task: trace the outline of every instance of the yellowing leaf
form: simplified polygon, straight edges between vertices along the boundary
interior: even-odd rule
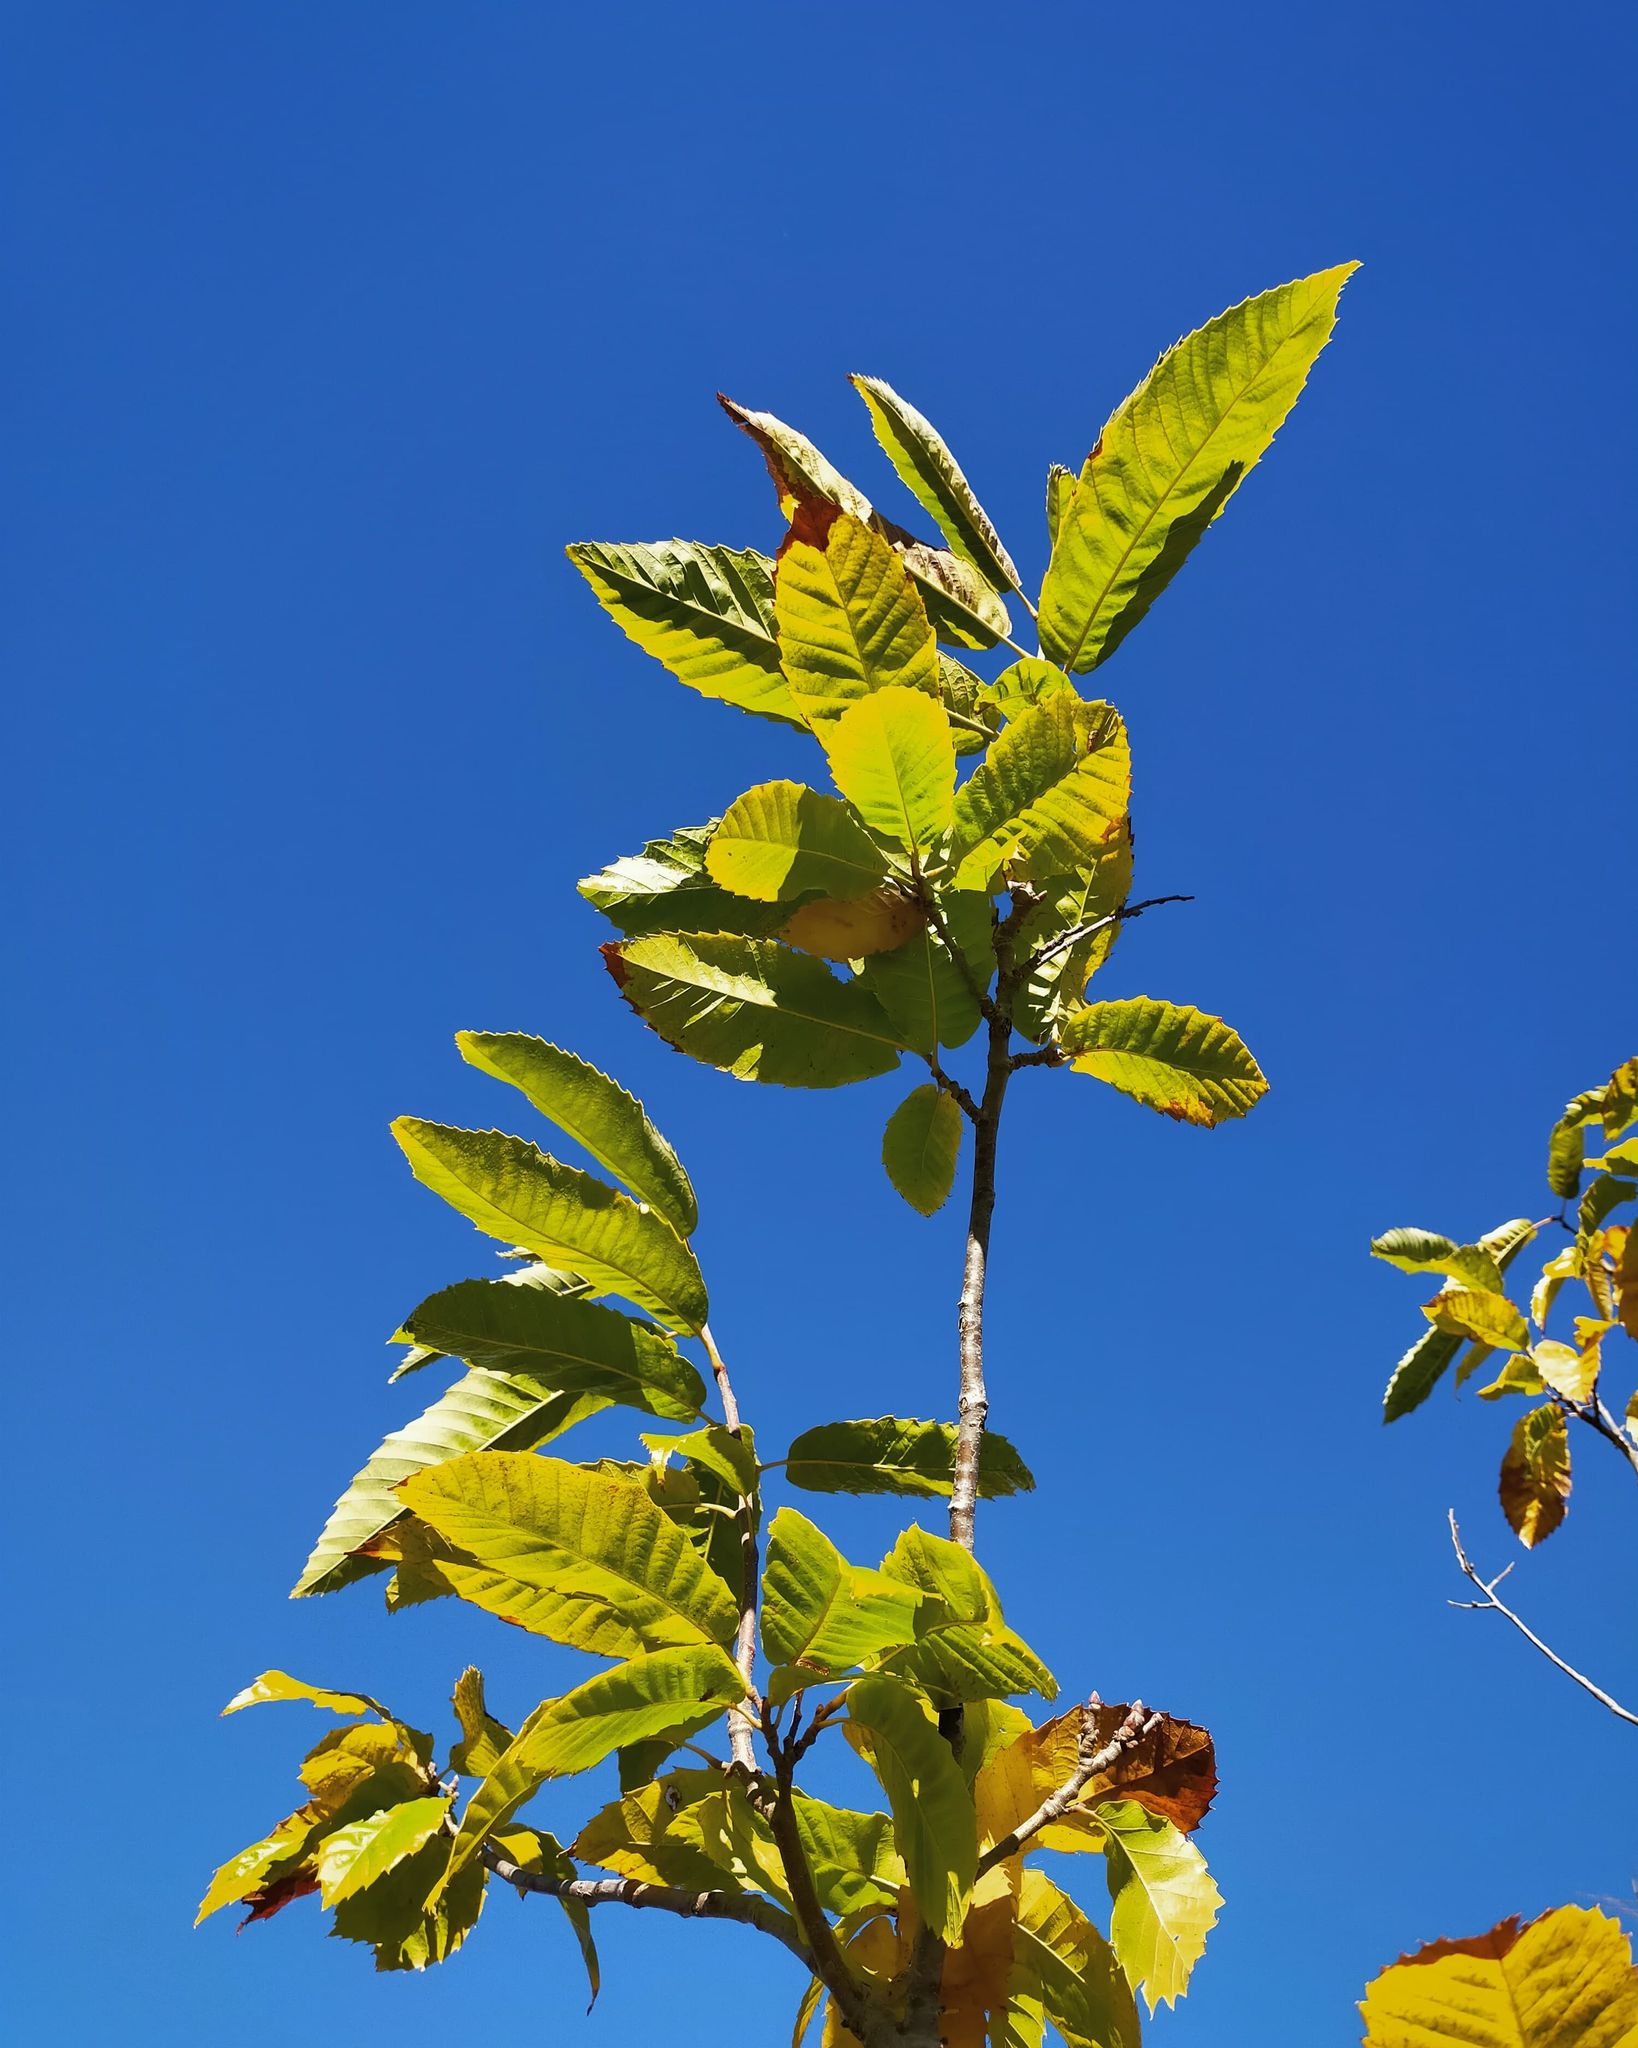
[[[714,819],[704,826],[681,828],[667,838],[647,842],[640,854],[619,859],[578,884],[579,893],[629,938],[674,931],[765,936],[775,930],[785,914],[781,905],[761,903],[730,893],[710,879],[705,863],[710,841],[720,821]]]
[[[585,577],[601,605],[634,643],[656,657],[680,681],[703,694],[755,714],[795,725],[802,723],[780,669],[774,631],[772,562],[758,553],[671,539],[645,546],[582,542],[566,549],[571,562]]]
[[[1131,788],[1130,752],[1124,724],[1111,707],[1060,694],[1025,710],[1010,722],[956,796],[950,858],[957,888],[985,889],[999,871],[1018,879],[1044,880],[1091,865],[1123,829]]]
[[[1056,540],[1039,601],[1042,652],[1073,671],[1092,669],[1108,657],[1142,617],[1270,442],[1300,393],[1312,365],[1332,332],[1340,290],[1356,266],[1350,263],[1277,288],[1237,305],[1175,345],[1109,420],[1083,468]]]
[[[409,1478],[399,1490],[407,1506],[471,1561],[441,1563],[443,1573],[460,1596],[555,1641],[608,1655],[732,1641],[738,1617],[735,1597],[698,1554],[682,1528],[631,1481],[536,1455],[488,1452],[459,1458]]]
[[[512,1739],[512,1732],[487,1712],[482,1673],[475,1667],[468,1666],[454,1684],[452,1703],[463,1734],[450,1750],[450,1768],[461,1775],[486,1776]]]
[[[845,803],[800,784],[781,779],[754,787],[730,806],[707,847],[706,863],[713,880],[733,893],[762,901],[789,901],[815,890],[843,900],[874,888],[886,873],[884,858]]]
[[[987,989],[995,971],[991,898],[980,891],[937,891],[942,920],[956,948],[953,953],[932,923],[920,923],[904,945],[865,959],[860,978],[886,1012],[902,1045],[923,1053],[964,1044],[978,1027],[981,1015],[978,991]]]
[[[671,1326],[697,1331],[707,1318],[707,1295],[694,1255],[657,1213],[639,1206],[603,1181],[541,1153],[532,1143],[494,1131],[467,1131],[401,1116],[391,1128],[416,1177],[484,1232],[585,1276],[598,1291],[621,1294]]]
[[[457,1032],[456,1044],[466,1062],[519,1089],[538,1111],[575,1140],[640,1199],[656,1209],[682,1238],[692,1234],[699,1220],[694,1192],[677,1154],[652,1123],[641,1103],[598,1068],[568,1051],[525,1033]]]
[[[1184,1991],[1223,1901],[1198,1849],[1168,1820],[1133,1802],[1116,1801],[1099,1804],[1094,1812],[1105,1833],[1106,1868],[1112,1900],[1110,1940],[1133,1989],[1144,1991],[1152,2014],[1161,2001],[1172,2005]]]
[[[1360,2009],[1366,2024],[1365,2048],[1631,2048],[1638,2035],[1638,1975],[1632,1967],[1629,1940],[1617,1922],[1597,1910],[1569,1906],[1552,1910],[1523,1927],[1512,1917],[1478,1938],[1436,1941],[1388,1967],[1369,1985]]]
[[[1532,1347],[1530,1357],[1536,1372],[1548,1388],[1577,1404],[1586,1403],[1597,1381],[1600,1365],[1600,1349],[1597,1339],[1582,1350],[1555,1340],[1542,1340]]]
[[[768,1659],[781,1666],[799,1665],[820,1678],[852,1668],[895,1646],[914,1641],[922,1602],[919,1592],[891,1580],[881,1572],[850,1564],[817,1526],[796,1510],[781,1506],[769,1526],[760,1629]]]
[[[302,1702],[345,1716],[372,1714],[389,1718],[378,1702],[366,1695],[313,1687],[277,1669],[263,1673],[233,1697],[222,1710],[224,1716],[259,1703]]]
[[[887,685],[898,684],[939,697],[940,679],[936,640],[922,600],[894,546],[856,516],[819,506],[799,507],[778,559],[775,604],[781,658],[793,700],[814,726],[839,716],[852,702]]]
[[[1522,1314],[1504,1295],[1473,1287],[1448,1287],[1423,1307],[1423,1313],[1438,1330],[1496,1348],[1522,1351],[1528,1347],[1528,1333]]]
[[[974,1881],[977,1856],[976,1818],[972,1795],[936,1720],[917,1691],[886,1676],[868,1675],[854,1681],[847,1694],[849,1722],[868,1738],[870,1758],[892,1808],[895,1839],[916,1904],[926,1924],[951,1943],[958,1941]]]
[[[903,481],[937,525],[953,550],[996,588],[1021,587],[1017,569],[946,444],[925,417],[881,379],[856,374],[850,379],[867,405],[876,436]]]
[[[317,1871],[323,1904],[328,1907],[372,1885],[406,1857],[414,1854],[442,1827],[452,1801],[445,1794],[405,1802],[328,1834],[317,1848]]]
[[[839,717],[820,726],[819,735],[838,789],[869,829],[926,858],[935,850],[951,826],[956,767],[948,719],[939,703],[919,689],[890,684],[854,701]]]
[[[1495,1380],[1478,1390],[1479,1398],[1492,1401],[1514,1394],[1535,1398],[1546,1392],[1546,1385],[1531,1357],[1516,1354],[1509,1357]]]
[[[863,959],[897,950],[924,925],[923,913],[899,890],[887,886],[851,901],[822,898],[799,906],[782,927],[779,936],[798,950],[837,962]]]
[[[853,1494],[891,1493],[942,1496],[951,1494],[957,1433],[956,1425],[891,1417],[827,1423],[801,1433],[791,1444],[784,1464],[787,1483],[805,1490]],[[981,1443],[978,1481],[980,1498],[991,1498],[1034,1489],[1034,1479],[1011,1443],[997,1432],[986,1430]]]
[[[882,1159],[890,1181],[907,1203],[921,1214],[930,1217],[945,1203],[953,1185],[963,1133],[964,1114],[952,1096],[930,1083],[916,1088],[892,1114],[884,1131]]]
[[[1554,1406],[1544,1405],[1528,1412],[1517,1423],[1501,1466],[1499,1496],[1508,1521],[1526,1547],[1533,1547],[1552,1533],[1564,1519],[1571,1482],[1571,1455],[1564,1415]]]
[[[901,1058],[894,1030],[875,998],[858,981],[842,982],[814,958],[770,942],[731,937],[659,935],[603,947],[605,963],[627,1001],[669,1044],[740,1079],[807,1087],[835,1087],[890,1071]]]
[[[1245,1114],[1267,1091],[1268,1084],[1243,1042],[1226,1024],[1191,1007],[1142,997],[1087,1005],[1069,1016],[1060,1031],[1060,1042],[1076,1071],[1088,1073],[1173,1119],[1208,1127]]]
[[[1110,1946],[1077,1906],[1037,1870],[1029,1867],[1022,1875],[1019,1897],[1014,1992],[1035,1996],[1070,2048],[1139,2048],[1139,2020],[1132,1992]]]

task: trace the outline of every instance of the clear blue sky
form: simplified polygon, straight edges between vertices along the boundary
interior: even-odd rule
[[[882,373],[941,424],[1023,562],[1040,569],[1045,464],[1074,460],[1165,343],[1247,292],[1356,256],[1337,339],[1271,456],[1104,678],[1135,734],[1141,891],[1198,895],[1127,933],[1104,985],[1199,1003],[1238,1025],[1274,1082],[1248,1124],[1202,1134],[1063,1076],[1026,1076],[1007,1137],[995,1262],[993,1417],[1034,1463],[1040,1492],[984,1513],[980,1541],[1017,1622],[1075,1690],[1149,1699],[1214,1727],[1225,1789],[1202,1839],[1229,1903],[1168,2043],[1351,2042],[1362,1980],[1404,1945],[1631,1884],[1633,1740],[1492,1620],[1450,1612],[1449,1503],[1487,1565],[1511,1554],[1492,1491],[1506,1420],[1467,1399],[1382,1430],[1379,1387],[1418,1322],[1416,1284],[1366,1261],[1368,1235],[1401,1220],[1470,1234],[1540,1204],[1542,1135],[1561,1101],[1638,1048],[1632,965],[1633,17],[1617,6],[941,7],[168,4],[13,3],[4,9],[4,158],[14,266],[7,338],[5,667],[16,688],[4,832],[23,885],[8,1003],[9,1642],[17,1688],[8,1954],[29,2041],[274,2045],[366,2029],[416,2047],[538,2024],[562,2041],[713,2043],[708,1974],[743,1964],[742,2038],[781,2040],[800,1984],[749,1935],[604,1914],[605,2000],[583,2021],[560,1916],[498,1896],[469,1950],[442,1975],[385,1981],[299,1908],[243,1937],[187,1926],[208,1869],[285,1810],[317,1718],[295,1708],[217,1722],[219,1703],[264,1665],[379,1691],[430,1726],[469,1656],[514,1717],[578,1661],[447,1605],[388,1621],[373,1590],[292,1606],[283,1596],[336,1490],[426,1389],[385,1387],[385,1333],[433,1285],[490,1267],[488,1246],[413,1185],[385,1129],[395,1112],[488,1123],[512,1110],[451,1048],[455,1028],[530,1029],[599,1055],[644,1095],[695,1171],[718,1326],[764,1446],[827,1414],[949,1411],[957,1223],[914,1219],[876,1164],[894,1081],[826,1098],[745,1088],[673,1057],[612,996],[576,876],[803,760],[800,741],[688,695],[619,639],[561,558],[572,537],[777,539],[760,463],[711,402],[717,387],[797,421],[866,483],[882,478],[847,371]],[[1509,1582],[1568,1654],[1635,1693],[1632,1478],[1591,1443],[1567,1528]],[[883,1502],[837,1513],[857,1555],[886,1545],[897,1515]]]

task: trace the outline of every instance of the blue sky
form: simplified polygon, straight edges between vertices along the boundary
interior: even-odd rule
[[[1418,1285],[1365,1259],[1372,1230],[1407,1220],[1465,1235],[1542,1207],[1541,1141],[1558,1104],[1636,1050],[1629,894],[1633,465],[1630,11],[1499,6],[877,8],[35,4],[4,9],[4,165],[14,221],[6,434],[12,785],[1,828],[23,884],[8,1035],[13,1763],[12,1974],[29,2040],[278,2044],[318,2024],[426,2045],[530,2011],[564,2041],[714,2041],[712,1975],[732,1973],[745,2038],[779,2039],[801,1985],[748,1935],[604,1913],[605,1998],[583,2021],[560,1917],[502,1897],[446,1972],[385,1981],[299,1909],[242,1937],[187,1926],[208,1869],[285,1810],[317,1717],[289,1708],[217,1722],[217,1706],[264,1665],[376,1691],[442,1729],[449,1681],[471,1657],[513,1718],[578,1662],[465,1610],[386,1617],[372,1589],[294,1606],[283,1597],[337,1489],[422,1389],[385,1387],[385,1333],[434,1285],[489,1268],[488,1246],[412,1183],[385,1129],[396,1112],[488,1123],[513,1109],[450,1045],[457,1027],[534,1030],[601,1058],[640,1092],[693,1167],[718,1326],[764,1446],[830,1414],[949,1411],[958,1225],[912,1217],[876,1163],[893,1080],[825,1098],[745,1088],[673,1057],[612,997],[575,877],[773,774],[811,772],[800,740],[689,695],[622,642],[561,558],[571,538],[777,540],[761,465],[712,404],[717,387],[796,421],[904,517],[845,373],[884,374],[941,425],[1021,561],[1039,573],[1045,465],[1075,460],[1163,345],[1247,292],[1357,256],[1337,338],[1269,458],[1103,678],[1134,732],[1141,892],[1197,895],[1127,932],[1104,982],[1227,1014],[1274,1082],[1247,1124],[1197,1133],[1066,1076],[1026,1075],[1005,1138],[992,1339],[993,1418],[1033,1462],[1040,1491],[983,1513],[980,1543],[1018,1625],[1075,1691],[1143,1697],[1215,1729],[1225,1789],[1202,1838],[1229,1904],[1166,2043],[1348,2042],[1363,1979],[1403,1946],[1632,1884],[1631,1738],[1491,1619],[1452,1613],[1447,1504],[1492,1568],[1511,1553],[1492,1490],[1506,1420],[1467,1398],[1382,1430],[1379,1386],[1418,1323]],[[1590,1443],[1567,1527],[1509,1581],[1561,1648],[1630,1699],[1637,1690],[1630,1474]],[[886,1547],[899,1516],[875,1502],[834,1517],[855,1555]]]

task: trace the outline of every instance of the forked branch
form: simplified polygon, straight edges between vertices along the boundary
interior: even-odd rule
[[[1502,1615],[1551,1663],[1619,1718],[1638,1726],[1638,1715],[1626,1709],[1594,1682],[1569,1664],[1528,1627],[1526,1623],[1497,1597],[1496,1588],[1512,1569],[1511,1563],[1490,1581],[1484,1581],[1469,1559],[1462,1544],[1454,1509],[1448,1511],[1451,1538],[1460,1569],[1484,1597],[1477,1601],[1450,1601],[1450,1605],[1468,1611],[1494,1611]]]

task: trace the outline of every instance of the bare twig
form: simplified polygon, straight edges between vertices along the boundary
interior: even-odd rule
[[[792,1918],[766,1899],[749,1893],[699,1892],[627,1878],[587,1879],[556,1878],[520,1868],[491,1842],[481,1852],[485,1863],[494,1874],[520,1891],[578,1902],[587,1906],[616,1903],[636,1908],[653,1908],[686,1917],[733,1921],[752,1926],[780,1941],[810,1969],[814,1962]]]
[[[935,1054],[929,1053],[922,1055],[937,1086],[952,1097],[970,1121],[976,1123],[978,1118],[978,1107],[970,1093],[962,1084],[944,1070]]]
[[[1115,924],[1135,919],[1151,908],[1170,903],[1194,901],[1192,894],[1170,894],[1130,904],[1106,915],[1077,926],[1058,937],[1032,955],[1024,964],[1022,971],[1027,974],[1035,971],[1081,941]]]
[[[1497,1597],[1495,1589],[1513,1568],[1511,1564],[1489,1582],[1483,1580],[1463,1549],[1454,1509],[1448,1511],[1451,1538],[1460,1569],[1485,1597],[1479,1601],[1450,1601],[1453,1607],[1471,1611],[1495,1611],[1502,1615],[1553,1665],[1589,1693],[1617,1717],[1638,1726],[1638,1715],[1626,1709],[1595,1683],[1566,1662],[1527,1626],[1525,1622]]]
[[[756,1503],[743,1495],[736,1510],[740,1524],[741,1582],[735,1659],[748,1687],[746,1699],[727,1711],[731,1752],[736,1763],[749,1772],[756,1769],[753,1729],[761,1704],[754,1688],[759,1580]],[[712,1369],[728,1429],[738,1434],[743,1427],[727,1369],[708,1327],[701,1327],[700,1336]]]
[[[950,1538],[971,1553],[974,1547],[979,1464],[988,1405],[984,1366],[984,1306],[990,1236],[996,1196],[995,1176],[999,1122],[1011,1067],[1009,1052],[1011,1023],[999,1012],[990,1022],[986,1084],[974,1123],[974,1158],[966,1248],[958,1312],[959,1389],[957,1441],[949,1516]]]
[[[1111,1768],[1159,1725],[1164,1717],[1135,1702],[1109,1742],[1096,1747],[1096,1726],[1092,1711],[1100,1702],[1094,1693],[1088,1704],[1077,1748],[1077,1765],[1069,1777],[1025,1820],[981,1855],[978,1865],[979,1876],[1015,1854],[1043,1828],[1064,1817],[1089,1782]]]

